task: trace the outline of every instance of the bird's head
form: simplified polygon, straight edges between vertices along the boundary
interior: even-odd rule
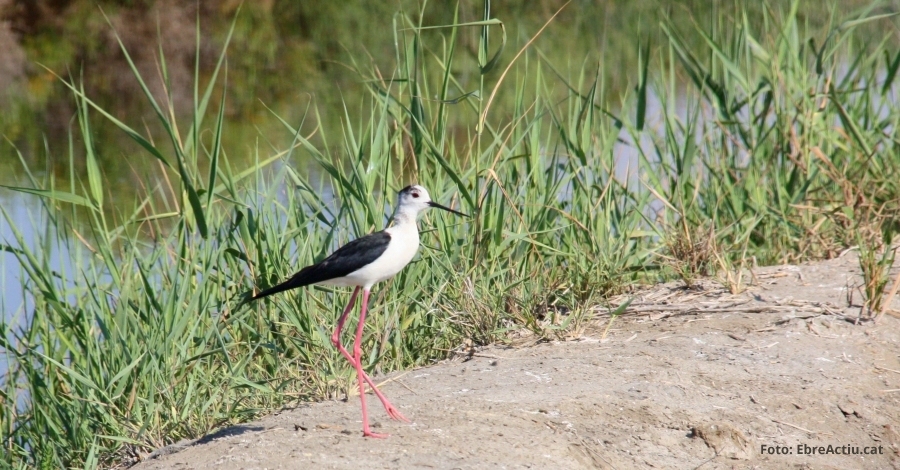
[[[468,216],[464,214],[432,201],[428,192],[424,187],[417,185],[411,185],[404,188],[399,192],[397,213],[405,213],[415,215],[431,207],[435,207],[462,216]]]

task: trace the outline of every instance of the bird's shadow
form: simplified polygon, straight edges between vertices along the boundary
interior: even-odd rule
[[[264,431],[266,427],[255,425],[236,425],[221,429],[197,439],[190,440],[186,439],[169,445],[156,450],[142,460],[151,460],[166,455],[177,453],[193,446],[206,444],[218,439],[241,435],[250,432],[257,432]]]
[[[251,432],[259,432],[265,430],[265,427],[257,425],[235,425],[215,431],[194,441],[192,445],[202,445],[213,441],[217,439],[235,436]]]

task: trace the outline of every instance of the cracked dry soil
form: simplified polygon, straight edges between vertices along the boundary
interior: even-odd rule
[[[860,308],[848,305],[847,287],[860,278],[856,259],[850,256],[810,265],[769,267],[755,270],[757,283],[741,295],[730,295],[714,282],[704,282],[700,289],[684,290],[674,283],[640,290],[626,313],[616,319],[605,338],[600,340],[609,318],[604,314],[569,341],[536,343],[533,338],[516,341],[517,346],[495,346],[429,367],[376,378],[393,403],[413,422],[406,424],[389,420],[372,394],[367,397],[377,431],[392,434],[385,440],[362,439],[358,398],[302,405],[158,451],[132,468],[139,470],[164,469],[421,468],[453,469],[504,468],[663,468],[740,469],[761,468],[871,469],[900,468],[900,318],[886,314],[877,322],[852,323]],[[881,451],[874,455],[819,455],[826,447]]]

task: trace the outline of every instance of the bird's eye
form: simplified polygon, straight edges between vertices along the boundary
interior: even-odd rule
[[[420,194],[416,192],[414,192],[411,194],[413,198],[419,198],[420,196]]]

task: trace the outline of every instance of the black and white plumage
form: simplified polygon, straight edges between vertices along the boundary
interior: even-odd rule
[[[363,267],[377,260],[386,251],[391,240],[391,235],[386,231],[380,231],[354,240],[346,244],[318,263],[302,269],[286,281],[256,294],[250,300],[254,300],[287,290],[330,281],[340,278],[344,278]]]
[[[361,237],[346,244],[318,263],[304,268],[285,281],[251,296],[248,300],[254,300],[291,289],[316,284],[343,286],[356,286],[347,307],[342,314],[332,337],[332,342],[357,371],[362,403],[363,425],[363,435],[369,437],[386,437],[369,431],[364,384],[369,384],[391,418],[408,421],[387,399],[378,389],[361,367],[361,338],[371,287],[376,283],[393,277],[414,258],[419,246],[419,235],[416,221],[419,214],[430,207],[436,207],[462,216],[466,215],[432,201],[426,189],[416,184],[400,190],[398,197],[398,204],[394,217],[394,224],[385,230]],[[353,356],[340,343],[340,334],[346,319],[361,289],[363,293],[359,322],[355,338]]]
[[[413,184],[401,190],[398,197],[398,206],[394,216],[394,225],[384,230],[358,238],[346,244],[318,263],[304,268],[282,283],[253,295],[249,300],[254,300],[291,289],[316,284],[343,286],[358,286],[368,290],[376,283],[394,276],[413,259],[418,249],[419,243],[419,235],[416,222],[418,214],[428,208],[435,207],[460,215],[466,215],[431,201],[427,189]]]

